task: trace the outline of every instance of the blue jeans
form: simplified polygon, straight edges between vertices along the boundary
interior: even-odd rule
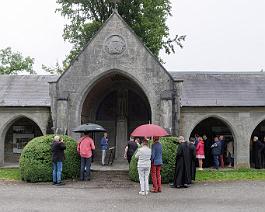
[[[80,176],[80,180],[86,180],[90,179],[90,173],[91,161],[92,157],[88,158],[81,157],[81,161]]]
[[[213,158],[214,168],[219,169],[219,155],[213,155]]]
[[[57,161],[59,162],[52,162],[53,170],[53,183],[60,183],[61,181],[62,172],[62,168],[63,164],[62,161]]]

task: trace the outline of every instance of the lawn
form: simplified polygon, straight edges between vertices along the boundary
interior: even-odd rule
[[[201,171],[197,171],[196,176],[196,181],[199,182],[206,182],[223,181],[248,180],[265,180],[265,170],[245,169],[229,169],[221,170],[223,169],[217,170],[213,170],[208,169]],[[20,173],[19,168],[0,168],[0,180],[20,180]]]
[[[19,168],[0,168],[0,180],[20,180],[20,173]]]
[[[208,170],[198,171],[197,170],[196,177],[196,181],[201,182],[213,181],[217,181],[246,180],[265,180],[265,170],[247,169],[229,169],[221,170],[223,169],[218,170],[214,170],[206,169]]]

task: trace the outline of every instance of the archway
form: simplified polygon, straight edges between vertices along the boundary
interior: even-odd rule
[[[19,160],[20,155],[24,147],[32,138],[37,137],[42,135],[41,129],[39,127],[35,122],[30,119],[26,117],[19,117],[12,121],[8,127],[7,131],[5,135],[4,152],[4,163],[17,163]]]
[[[253,138],[255,136],[257,136],[260,142],[261,141],[265,146],[265,120],[262,121],[262,122],[257,125],[253,132],[251,136],[250,143],[250,164],[251,168],[265,168],[265,150],[264,150],[259,153],[261,158],[260,157],[261,161],[260,160],[259,164],[256,164],[257,162],[257,157],[256,157],[259,151],[259,149],[257,149],[257,145],[254,145]],[[256,165],[255,167],[255,163]]]
[[[211,153],[211,145],[213,144],[214,138],[214,137],[223,135],[224,137],[223,155],[224,159],[224,165],[227,166],[234,166],[234,154],[235,150],[234,149],[235,145],[234,138],[233,134],[230,128],[225,122],[218,118],[214,117],[210,117],[203,120],[199,123],[196,126],[193,130],[190,135],[190,137],[195,137],[196,133],[197,134],[202,137],[206,134],[207,139],[204,139],[205,153],[204,167],[209,168],[207,167],[212,167],[213,163],[213,161]],[[229,152],[233,152],[230,155]]]
[[[81,123],[94,122],[100,124],[108,131],[109,141],[109,147],[116,147],[116,159],[120,160],[123,156],[123,152],[129,136],[133,129],[139,125],[147,123],[151,121],[151,110],[149,102],[143,90],[133,80],[128,77],[118,73],[113,73],[107,75],[98,81],[89,92],[83,104],[81,119]],[[99,160],[100,156],[99,140],[102,135],[98,133],[94,138],[96,143],[95,160]]]

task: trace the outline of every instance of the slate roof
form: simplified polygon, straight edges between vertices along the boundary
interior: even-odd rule
[[[50,107],[51,103],[49,93],[49,84],[48,82],[57,80],[58,76],[44,75],[0,75],[0,106],[41,106]]]
[[[265,73],[261,72],[216,72],[170,72],[170,73],[176,81],[180,79],[184,80],[181,101],[182,106],[265,106]]]

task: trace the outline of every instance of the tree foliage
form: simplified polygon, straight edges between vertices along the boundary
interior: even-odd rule
[[[31,74],[35,74],[35,72],[33,70],[34,58],[29,57],[23,57],[21,53],[19,52],[13,52],[11,48],[9,46],[8,48],[2,49],[0,51],[0,74],[17,74],[23,72],[27,72]]]
[[[154,55],[158,56],[160,49],[164,48],[167,54],[169,54],[174,51],[174,42],[182,48],[181,42],[185,40],[185,36],[177,36],[173,39],[169,39],[169,30],[166,24],[166,18],[170,15],[171,5],[170,0],[121,0],[117,7],[118,12],[125,21],[135,32],[142,40],[147,47],[151,50]],[[99,29],[103,23],[107,20],[112,13],[114,5],[112,0],[56,0],[60,7],[57,11],[61,13],[61,15],[70,20],[69,24],[65,25],[63,38],[73,44],[73,48],[66,60],[64,66],[73,60],[80,51],[83,46],[88,42]]]

